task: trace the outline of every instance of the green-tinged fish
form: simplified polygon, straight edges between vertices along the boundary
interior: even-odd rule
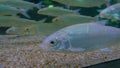
[[[12,35],[17,35],[21,36],[26,35],[39,35],[39,34],[47,36],[48,35],[60,29],[61,28],[63,27],[61,26],[59,26],[55,24],[47,23],[37,23],[39,24],[30,25],[26,26],[18,27],[15,26],[10,28],[6,30],[6,33]]]
[[[57,17],[52,20],[52,22],[61,24],[62,26],[63,23],[67,25],[70,24],[68,25],[75,24],[82,23],[94,21],[97,21],[97,18],[93,17],[80,15],[74,14],[65,14],[67,15],[62,15]]]
[[[14,7],[9,6],[5,5],[1,5],[0,3],[0,16],[9,15],[14,15],[18,13],[20,13],[27,17],[28,18],[30,18],[28,14],[27,15],[27,11],[21,10]]]
[[[70,51],[74,52],[89,51],[99,50],[106,51],[110,51],[109,47],[112,46],[118,46],[116,45],[120,46],[120,29],[118,28],[111,27],[109,26],[104,26],[96,23],[96,22],[92,22],[90,23],[86,23],[73,25],[62,29],[54,33],[46,38],[39,46],[47,51],[68,51],[72,52]]]
[[[7,5],[19,8],[28,9],[30,9],[34,7],[40,8],[41,5],[38,5],[41,3],[37,4],[36,4],[29,2],[21,0],[0,0],[0,4]]]
[[[100,1],[96,0],[73,0],[75,1],[71,0],[51,0],[53,1],[64,4],[69,6],[82,7],[99,7],[103,4],[107,4],[106,5],[108,4],[108,0],[98,0]]]
[[[66,14],[79,14],[77,12],[70,10],[58,7],[54,7],[50,8],[49,7],[41,9],[38,11],[38,14],[41,14],[51,16],[58,16]]]
[[[39,23],[37,21],[25,19],[16,17],[4,16],[0,16],[0,27],[4,27],[17,26],[24,26],[36,24]],[[39,22],[40,22],[40,21],[39,20]],[[42,22],[42,21],[41,20],[41,22]]]
[[[99,14],[101,18],[105,18],[115,20],[120,20],[120,3],[116,3],[118,4],[115,4],[107,8],[100,12],[102,13]]]

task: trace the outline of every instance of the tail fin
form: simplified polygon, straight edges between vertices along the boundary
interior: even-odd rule
[[[81,9],[80,8],[78,9],[73,10],[77,13],[79,13],[79,12]],[[71,7],[67,5],[68,6],[64,6],[68,9],[71,10],[73,9]]]
[[[38,21],[39,23],[43,23],[48,19],[46,18],[43,19]]]
[[[28,10],[24,9],[20,9],[22,15],[23,14],[25,17],[30,18],[31,18],[27,13]]]
[[[78,12],[82,9],[78,9],[74,10],[75,12],[81,14]]]
[[[42,2],[38,2],[40,3],[36,4],[36,7],[39,9],[43,8],[45,5],[42,4]]]

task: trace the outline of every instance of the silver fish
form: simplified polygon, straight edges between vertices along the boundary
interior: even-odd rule
[[[37,14],[38,13],[39,14],[51,16],[56,16],[54,17],[67,14],[80,14],[76,12],[75,11],[66,9],[59,7],[54,7],[50,8],[48,7],[46,8],[45,8],[38,10]]]
[[[63,4],[70,6],[81,7],[99,7],[103,4],[107,4],[106,5],[110,2],[107,0],[98,0],[100,1],[96,0],[73,0],[75,1],[71,0],[53,0],[53,1]]]
[[[47,36],[52,33],[56,31],[61,28],[63,28],[61,26],[57,26],[53,24],[49,23],[40,23],[36,22],[39,24],[35,24],[26,26],[14,26],[6,30],[6,33],[12,35],[17,35],[21,36],[26,35],[46,35],[44,36],[48,35]]]
[[[62,29],[54,33],[48,37],[39,45],[40,47],[41,48],[47,51],[63,51],[78,52],[88,51],[99,50],[99,49],[104,51],[105,50],[107,49],[108,52],[110,46],[115,45],[113,46],[118,45],[120,45],[120,29],[108,26],[104,26],[93,22],[90,23],[86,23],[73,25]]]
[[[11,16],[12,17],[8,16],[0,16],[0,27],[4,27],[17,26],[26,26],[30,25],[37,24],[37,22],[33,20],[30,20],[22,18],[15,17]]]
[[[18,13],[20,13],[27,17],[28,18],[30,18],[28,14],[27,15],[27,11],[18,9],[14,7],[9,6],[0,4],[0,16],[9,15],[14,15]]]
[[[118,3],[113,5],[112,5],[100,12],[99,16],[102,18],[105,18],[115,20],[120,20],[120,3]]]
[[[77,14],[64,14],[66,15],[61,15],[57,17],[52,20],[53,23],[60,23],[58,24],[62,23],[63,25],[63,23],[68,24],[73,24],[74,22],[74,24],[78,23],[76,24],[81,23],[82,23],[94,21],[97,21],[97,18],[88,16],[85,16]]]
[[[40,8],[42,8],[40,7],[44,5],[41,5],[41,2],[37,4],[36,4],[29,2],[21,0],[0,0],[0,4],[12,6],[17,8],[30,9],[34,7]]]

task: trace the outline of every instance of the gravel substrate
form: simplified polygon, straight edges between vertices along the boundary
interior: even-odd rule
[[[109,47],[111,48],[110,51],[102,51],[100,50],[88,52],[71,53],[67,52],[63,53],[64,52],[47,52],[41,49],[40,49],[38,45],[40,45],[36,42],[33,43],[35,44],[31,44],[27,43],[23,45],[21,43],[18,48],[15,44],[16,47],[12,47],[5,48],[5,47],[0,49],[0,67],[9,68],[79,68],[88,66],[104,62],[113,60],[118,59],[120,59],[120,46]],[[7,46],[9,46],[8,43]],[[14,46],[14,44],[12,45]]]

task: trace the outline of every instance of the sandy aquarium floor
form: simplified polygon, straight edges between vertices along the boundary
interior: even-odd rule
[[[109,47],[111,48],[111,51],[100,51],[100,50],[89,52],[70,53],[66,52],[67,53],[57,52],[47,52],[39,48],[39,46],[38,46],[43,39],[44,38],[46,37],[38,35],[36,36],[24,36],[20,37],[13,35],[0,35],[0,68],[79,68],[88,66],[96,64],[113,60],[118,59],[120,59],[120,46],[113,47]]]

